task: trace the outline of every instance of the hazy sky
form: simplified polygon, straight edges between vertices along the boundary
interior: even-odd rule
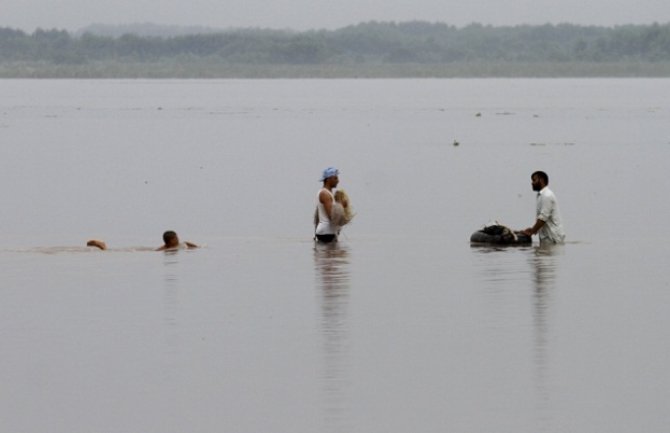
[[[628,23],[643,24],[670,22],[670,0],[0,0],[0,27],[18,28],[30,32],[39,27],[45,29],[57,28],[74,31],[93,23],[113,24],[148,23],[175,25],[195,25],[221,28],[240,27],[290,28],[298,30],[321,28],[332,29],[367,21],[403,21],[414,20],[437,21],[460,26],[474,22],[497,25],[560,23],[589,24],[609,26]]]

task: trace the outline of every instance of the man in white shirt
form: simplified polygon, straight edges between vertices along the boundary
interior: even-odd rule
[[[323,172],[321,179],[323,186],[317,194],[317,207],[315,217],[315,236],[316,240],[325,243],[330,243],[337,240],[337,236],[340,228],[331,220],[333,215],[333,208],[335,201],[333,190],[336,188],[339,182],[339,171],[334,167],[328,167]]]
[[[537,191],[536,223],[531,227],[523,230],[523,233],[530,236],[538,234],[541,243],[548,243],[559,244],[564,242],[565,238],[565,234],[563,229],[557,200],[555,195],[548,187],[549,179],[547,174],[542,171],[536,171],[531,175],[532,187],[533,191]]]

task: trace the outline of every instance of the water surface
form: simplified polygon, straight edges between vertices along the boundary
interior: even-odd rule
[[[665,172],[670,153],[670,80],[424,80],[0,81],[0,117],[2,194],[0,248],[1,430],[28,432],[372,432],[443,431],[466,432],[662,431],[669,422],[668,330],[670,297],[665,265],[670,251],[658,227],[670,208],[658,195],[668,187]],[[532,225],[535,204],[529,176],[536,169],[546,170],[560,202],[569,242],[562,247],[474,248],[467,243],[471,232],[494,219],[518,229]],[[358,214],[337,247],[314,248],[311,221],[321,168],[334,164]],[[167,253],[151,252],[165,229],[176,229],[183,239],[203,244],[202,250]],[[105,252],[84,247],[87,238],[103,238],[112,248]]]

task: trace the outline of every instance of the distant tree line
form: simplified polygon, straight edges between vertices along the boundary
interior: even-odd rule
[[[149,63],[169,60],[183,63],[206,60],[218,64],[241,65],[322,65],[445,64],[475,62],[511,62],[536,63],[586,62],[591,63],[625,62],[636,63],[670,62],[670,24],[630,25],[611,27],[581,26],[568,24],[532,26],[528,25],[501,27],[472,24],[461,28],[441,23],[415,22],[369,22],[333,30],[296,31],[259,29],[239,29],[210,33],[168,36],[140,36],[136,34],[113,36],[98,35],[90,32],[74,35],[62,30],[35,30],[32,34],[9,28],[0,28],[0,65],[23,62],[57,65],[84,65],[94,62]]]

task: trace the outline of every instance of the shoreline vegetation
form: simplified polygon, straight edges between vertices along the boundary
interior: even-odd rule
[[[149,25],[117,29],[92,26],[74,35],[62,30],[36,30],[31,34],[8,28],[0,28],[0,78],[150,79],[283,78],[487,78],[670,77],[670,24],[632,25],[612,27],[577,26],[568,24],[533,26],[496,27],[473,24],[460,28],[444,24],[421,22],[391,23],[369,22],[340,29],[298,32],[289,30],[239,29],[186,34],[164,30],[160,36],[150,34],[158,27]]]
[[[108,62],[91,62],[85,65],[56,65],[44,62],[28,63],[0,64],[0,79],[292,79],[393,79],[414,78],[419,79],[462,78],[663,78],[670,77],[670,62],[656,63],[628,63],[624,62],[610,63],[485,63],[481,62],[438,64],[384,64],[350,65],[329,64],[315,65],[242,65],[201,62]]]

